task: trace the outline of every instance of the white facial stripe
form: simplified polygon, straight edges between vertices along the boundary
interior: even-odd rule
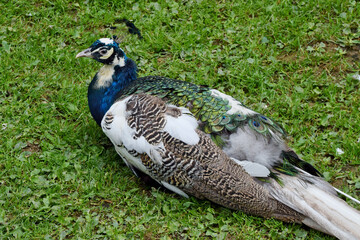
[[[112,39],[108,38],[102,38],[100,39],[98,40],[106,45],[109,44],[112,44],[114,41]]]
[[[107,59],[108,58],[113,54],[114,50],[113,48],[112,48],[108,50],[106,54],[100,57],[100,59]]]
[[[101,48],[98,48],[93,51],[91,52],[94,53],[100,51]]]

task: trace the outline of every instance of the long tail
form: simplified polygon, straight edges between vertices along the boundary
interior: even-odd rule
[[[266,185],[273,197],[284,204],[292,208],[306,216],[303,222],[305,225],[334,236],[340,239],[360,239],[360,212],[350,206],[344,201],[336,196],[331,185],[319,178],[303,172],[299,174],[301,178],[284,175],[281,175],[283,186],[279,185],[276,181],[274,181]]]

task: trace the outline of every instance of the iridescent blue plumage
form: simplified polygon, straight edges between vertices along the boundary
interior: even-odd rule
[[[78,54],[77,57],[90,57],[104,64],[105,64],[95,76],[89,86],[88,91],[88,102],[91,114],[99,126],[104,115],[114,102],[116,99],[116,94],[119,92],[137,78],[137,68],[135,63],[125,55],[123,51],[116,42],[110,39],[100,39],[96,41],[87,49]]]
[[[110,86],[106,87],[97,87],[99,79],[98,74],[96,74],[89,86],[88,91],[88,102],[91,114],[99,126],[103,117],[107,111],[109,109],[116,99],[116,94],[123,89],[130,83],[137,78],[137,71],[135,63],[130,59],[124,61],[126,63],[124,67],[116,66],[114,73],[111,77],[112,77],[112,82]]]

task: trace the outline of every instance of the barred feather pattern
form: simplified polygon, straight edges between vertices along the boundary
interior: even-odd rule
[[[113,121],[113,116],[110,112],[110,114],[105,115],[104,119],[105,125],[105,127],[108,131],[110,128],[110,126]]]
[[[165,102],[156,97],[144,94],[138,94],[131,97],[126,104],[127,118],[128,125],[135,130],[134,140],[143,137],[153,146],[163,145],[163,149],[157,153],[161,156],[161,164],[150,155],[145,153],[140,155],[141,162],[150,176],[160,182],[165,182],[189,194],[202,199],[208,199],[229,208],[243,211],[248,213],[265,217],[275,217],[282,220],[292,222],[301,222],[304,216],[276,200],[271,197],[268,190],[266,189],[243,170],[241,166],[233,162],[206,134],[199,130],[195,130],[199,138],[198,143],[193,145],[187,143],[173,136],[164,130],[166,123],[166,116],[170,115],[180,117],[182,113],[179,109],[165,104]]]
[[[160,129],[164,128],[166,121],[163,115],[166,111],[164,104],[160,104],[156,102],[156,98],[150,98],[145,95],[136,95],[128,101],[125,109],[131,113],[127,120],[130,127],[137,130],[133,138],[136,139],[142,136],[152,145],[158,145],[161,140],[161,133]],[[152,104],[149,104],[150,100]]]

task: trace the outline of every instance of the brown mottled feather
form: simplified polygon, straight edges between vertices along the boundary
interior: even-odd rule
[[[272,198],[267,190],[253,178],[244,171],[242,167],[232,161],[207,135],[196,129],[200,139],[198,143],[194,145],[187,144],[180,140],[173,137],[168,133],[163,131],[166,122],[165,118],[166,114],[170,115],[174,117],[178,117],[182,114],[179,109],[166,106],[165,102],[158,98],[150,95],[141,94],[135,95],[127,102],[127,110],[132,112],[128,118],[128,124],[136,129],[137,137],[144,136],[148,142],[155,145],[162,142],[165,149],[159,152],[162,158],[161,164],[153,160],[146,154],[141,154],[141,161],[150,173],[151,177],[160,181],[164,181],[177,187],[188,194],[204,199],[208,199],[225,207],[268,218],[273,217],[284,221],[300,223],[304,219],[303,215]]]

